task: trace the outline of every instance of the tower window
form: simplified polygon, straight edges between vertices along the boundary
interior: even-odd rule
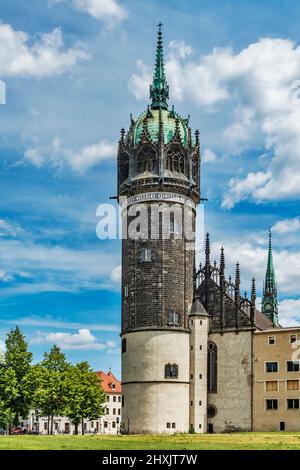
[[[176,364],[166,364],[165,367],[165,378],[177,379],[178,377],[178,365]]]
[[[266,390],[267,392],[272,391],[272,392],[274,391],[278,391],[278,381],[266,381]]]
[[[276,399],[269,399],[267,400],[266,401],[266,410],[277,410],[278,408],[278,400]]]
[[[144,262],[148,262],[152,260],[151,249],[147,248],[142,248],[141,253],[141,261]]]
[[[287,380],[287,390],[299,390],[299,380]]]
[[[180,232],[180,224],[178,220],[176,220],[174,212],[171,212],[170,215],[170,234],[179,234]],[[176,212],[177,218],[178,216]]]
[[[287,408],[290,409],[299,409],[299,399],[287,399]]]
[[[208,347],[208,392],[211,392],[216,393],[217,391],[217,346],[214,342],[209,342]]]
[[[181,315],[173,310],[168,314],[168,325],[171,326],[180,326],[181,324]]]
[[[299,372],[299,361],[287,361],[287,371],[290,372]]]
[[[290,337],[290,344],[296,343],[297,341],[297,335],[295,334],[291,334]]]
[[[127,341],[125,337],[123,340],[122,338],[122,353],[125,353],[126,351],[127,345]]]
[[[278,372],[278,362],[266,362],[266,372],[269,373]]]

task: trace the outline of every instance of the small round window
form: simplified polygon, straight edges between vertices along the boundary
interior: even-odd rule
[[[207,412],[207,417],[210,418],[214,418],[216,416],[217,412],[217,408],[213,405],[208,405]]]

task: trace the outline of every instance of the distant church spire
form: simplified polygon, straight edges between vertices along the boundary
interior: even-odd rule
[[[166,78],[164,63],[163,39],[162,36],[162,25],[161,21],[158,25],[158,34],[156,52],[156,57],[155,66],[152,85],[150,85],[150,97],[152,100],[151,109],[157,109],[161,108],[164,109],[168,109],[167,99],[169,98],[169,87],[167,83]]]
[[[268,256],[267,267],[264,286],[263,288],[262,311],[266,316],[272,320],[274,326],[278,326],[278,310],[277,289],[275,279],[275,272],[273,262],[272,239],[271,228],[269,231],[269,235]]]

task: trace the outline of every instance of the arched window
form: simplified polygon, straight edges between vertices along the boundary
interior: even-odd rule
[[[167,170],[177,172],[185,173],[185,163],[184,156],[180,149],[180,147],[174,146],[167,151],[166,160],[166,166]]]
[[[178,365],[176,364],[170,364],[170,363],[165,365],[165,378],[173,379],[177,379],[178,377]]]
[[[156,163],[157,161],[155,149],[150,146],[143,146],[140,150],[137,156],[137,173],[142,173],[148,171],[152,172],[156,170]]]
[[[180,173],[183,173],[184,175],[185,171],[184,158],[182,154],[179,158],[179,169]]]
[[[208,345],[208,392],[211,392],[216,393],[217,391],[217,345],[213,342],[209,342]]]

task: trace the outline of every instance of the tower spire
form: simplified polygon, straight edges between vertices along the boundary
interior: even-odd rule
[[[156,57],[155,66],[152,85],[150,85],[150,97],[152,100],[151,109],[157,109],[161,108],[164,109],[168,109],[167,99],[169,98],[169,87],[166,80],[164,61],[163,41],[162,32],[162,28],[163,24],[161,22],[157,25],[158,27],[158,31],[156,53]]]
[[[272,236],[271,228],[269,229],[268,257],[264,288],[263,288],[262,311],[266,316],[272,320],[274,326],[278,326],[278,310],[277,291],[275,279],[275,272],[273,262]]]

